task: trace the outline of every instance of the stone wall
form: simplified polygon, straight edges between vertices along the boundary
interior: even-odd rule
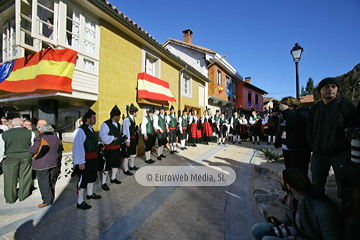
[[[360,100],[360,64],[359,62],[352,70],[347,73],[340,76],[336,77],[339,81],[340,83],[340,87],[341,95],[349,99],[351,99],[357,102]]]

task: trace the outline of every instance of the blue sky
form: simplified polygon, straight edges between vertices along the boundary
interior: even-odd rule
[[[118,9],[152,35],[158,42],[163,43],[169,38],[183,40],[182,30],[190,29],[194,32],[193,37],[193,44],[212,49],[222,55],[229,55],[227,59],[243,77],[251,77],[252,84],[268,92],[267,97],[274,97],[278,99],[287,96],[295,96],[295,65],[290,54],[291,50],[295,43],[299,43],[304,50],[299,66],[300,86],[305,86],[309,77],[313,78],[315,85],[325,77],[342,75],[353,69],[356,64],[360,63],[360,0],[354,0],[225,0],[221,1],[209,0],[191,0],[173,1],[155,0],[151,1],[139,0],[134,1],[110,0]]]

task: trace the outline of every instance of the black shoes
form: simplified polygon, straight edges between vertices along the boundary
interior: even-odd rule
[[[89,200],[90,199],[100,199],[101,197],[101,196],[94,193],[91,195],[87,195],[87,197],[85,197]],[[85,203],[84,201],[83,203]]]
[[[93,206],[89,205],[83,201],[81,204],[77,204],[77,208],[79,209],[86,210],[91,208]]]
[[[162,159],[160,155],[159,157],[158,155],[157,160],[161,161]]]
[[[253,145],[255,145],[255,142],[252,142]]]
[[[111,178],[110,183],[120,184],[123,183],[115,178],[113,181]]]
[[[111,189],[107,186],[106,182],[105,184],[102,184],[101,187],[104,191],[108,191]]]
[[[240,141],[239,144],[242,144]]]
[[[237,143],[235,142],[234,140],[233,144]]]
[[[257,142],[258,145],[260,145],[260,142]]]
[[[193,147],[197,147],[197,146],[194,142],[192,145]]]
[[[153,162],[156,162],[151,159],[147,160],[145,160],[145,163],[151,164],[155,163]]]
[[[209,145],[209,143],[207,142],[205,142],[204,145]]]
[[[160,157],[165,158],[166,158],[166,156],[162,154],[161,153]]]
[[[265,145],[271,145],[271,143],[269,142]]]
[[[174,153],[180,153],[176,150],[174,151],[172,152]]]
[[[139,168],[135,166],[133,167],[129,167],[130,170],[138,170]]]
[[[170,154],[174,154],[174,151],[170,151]]]
[[[123,173],[126,175],[129,175],[130,176],[134,174],[129,171],[127,171]]]
[[[220,141],[218,144],[219,145],[221,145]]]

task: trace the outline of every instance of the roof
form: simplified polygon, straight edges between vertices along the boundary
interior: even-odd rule
[[[263,94],[267,94],[269,93],[251,84],[246,82],[242,82],[243,84],[244,85],[254,89],[258,91]]]
[[[168,42],[170,41],[178,43],[189,46],[196,48],[200,50],[215,54],[216,52],[217,54],[217,52],[210,49],[206,48],[193,44],[178,40],[170,38],[162,45],[164,45]]]
[[[272,100],[279,101],[275,98],[271,97],[264,97],[263,100],[265,102],[270,102]]]
[[[99,10],[102,7],[106,8],[102,10],[110,10],[108,11],[104,11],[106,14],[107,12],[110,17],[112,12],[119,20],[123,20],[126,23],[127,27],[131,29],[136,31],[140,35],[145,37],[153,43],[153,46],[166,55],[183,66],[186,66],[188,70],[189,70],[194,73],[205,81],[207,82],[211,82],[211,80],[209,79],[186,62],[177,56],[173,54],[168,50],[161,44],[152,36],[131,19],[117,9],[117,7],[113,5],[108,1],[104,0],[88,0],[86,1],[90,2],[99,8]]]
[[[311,95],[302,96],[300,99],[300,102],[303,103],[309,103],[314,102],[314,97],[311,93]]]

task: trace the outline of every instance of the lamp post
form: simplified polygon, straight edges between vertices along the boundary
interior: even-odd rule
[[[298,100],[300,99],[299,94],[299,80],[298,65],[299,61],[300,61],[303,50],[303,49],[297,42],[290,52],[293,58],[294,63],[295,61],[296,75],[296,97]]]

